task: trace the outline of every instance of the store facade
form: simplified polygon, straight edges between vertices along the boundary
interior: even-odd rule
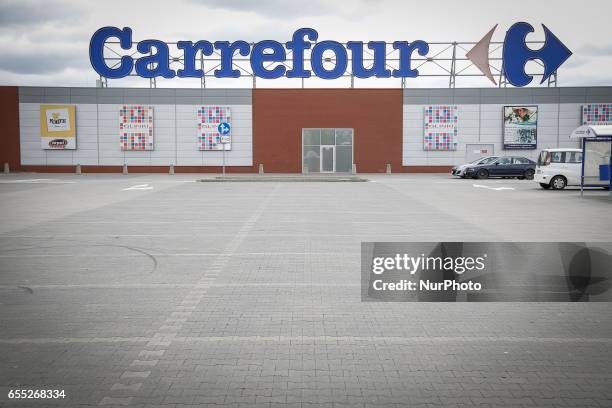
[[[224,159],[228,172],[255,173],[262,167],[265,173],[381,173],[390,168],[392,172],[445,172],[452,166],[485,155],[520,155],[534,159],[542,148],[578,146],[569,136],[575,128],[586,123],[611,122],[612,87],[405,89],[166,89],[34,87],[0,87],[0,103],[5,114],[2,134],[3,144],[0,161],[8,163],[13,170],[48,172],[73,172],[76,165],[81,165],[83,172],[119,172],[125,164],[131,172],[167,172],[171,164],[177,172],[219,172]]]

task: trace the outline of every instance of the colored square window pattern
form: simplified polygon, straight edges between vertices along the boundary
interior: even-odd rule
[[[153,109],[151,106],[133,105],[123,105],[120,110],[120,121],[119,125],[120,141],[121,151],[148,151],[153,150]]]
[[[424,118],[424,150],[431,151],[448,151],[457,150],[457,125],[458,121],[456,105],[433,105],[425,107]]]
[[[598,104],[591,104],[583,105],[582,110],[582,125],[608,125],[612,124],[612,104],[604,103]]]
[[[229,107],[225,106],[202,106],[198,108],[198,145],[200,151],[206,151],[227,150],[231,150],[231,111]],[[223,139],[227,143],[222,143]],[[223,130],[223,135],[220,131]]]

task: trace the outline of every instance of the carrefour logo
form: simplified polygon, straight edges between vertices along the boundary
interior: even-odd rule
[[[175,70],[170,67],[171,58],[168,43],[150,38],[133,44],[131,28],[104,27],[95,32],[90,41],[90,61],[96,72],[103,77],[113,79],[123,78],[133,73],[144,78],[201,78],[204,74],[203,70],[197,67],[197,59],[218,55],[220,59],[219,68],[213,71],[216,78],[239,78],[242,72],[234,64],[234,56],[248,57],[254,76],[266,79],[286,78],[307,78],[314,76],[324,79],[335,79],[344,75],[351,64],[351,74],[358,78],[414,78],[419,76],[419,71],[411,65],[414,53],[426,58],[429,51],[429,44],[423,40],[409,41],[395,41],[389,45],[398,53],[398,68],[391,69],[385,58],[389,55],[388,44],[383,41],[350,41],[345,44],[331,40],[319,40],[319,33],[311,28],[300,28],[293,33],[292,39],[283,44],[272,40],[264,40],[251,45],[245,41],[180,41],[175,45],[183,54],[178,58],[182,63],[182,69]],[[540,50],[532,50],[526,46],[526,35],[535,30],[527,23],[516,23],[506,33],[503,51],[503,71],[509,82],[516,86],[526,86],[533,78],[525,72],[525,64],[532,59],[540,60],[544,66],[544,82],[572,53],[544,25],[545,45]],[[480,70],[493,82],[488,58],[491,39],[496,26],[465,55]],[[108,63],[103,54],[109,40],[118,41],[121,48],[126,51],[117,62]],[[308,49],[310,53],[308,70],[305,56]],[[373,57],[366,63],[364,56],[366,53]],[[329,60],[334,63],[325,65]],[[137,53],[142,55],[134,58]]]
[[[525,65],[532,60],[539,60],[544,67],[541,83],[545,81],[573,54],[546,26],[542,25],[545,36],[544,46],[537,50],[531,50],[526,43],[526,35],[534,31],[533,26],[525,22],[518,22],[509,28],[504,39],[502,56],[503,62],[502,70],[509,83],[517,87],[525,86],[532,82],[533,76],[525,73]],[[497,84],[490,70],[489,51],[491,39],[497,27],[496,24],[465,56],[490,80],[495,84]]]

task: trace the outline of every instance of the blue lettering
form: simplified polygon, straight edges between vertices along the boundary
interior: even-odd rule
[[[218,41],[214,43],[215,48],[221,52],[221,69],[214,71],[215,77],[220,78],[225,77],[232,78],[236,78],[240,77],[240,71],[237,69],[233,69],[233,57],[235,52],[238,51],[241,56],[249,56],[250,46],[246,41],[238,41],[231,43],[227,41]]]
[[[254,75],[266,79],[275,79],[281,77],[285,74],[286,67],[282,65],[279,65],[271,69],[267,69],[271,64],[264,66],[264,63],[269,62],[284,62],[286,58],[285,50],[280,42],[265,40],[254,45],[251,55],[251,65]],[[271,53],[265,53],[264,50],[271,50]]]
[[[363,54],[364,42],[359,42],[351,41],[347,43],[347,47],[352,53],[352,72],[355,77],[362,78],[366,78],[374,76],[381,78],[389,78],[391,74],[390,70],[386,69],[386,43],[381,41],[372,41],[368,43],[368,48],[374,51],[374,60],[371,68],[367,69],[364,67]]]
[[[152,48],[155,48],[155,53],[139,58],[136,62],[136,73],[143,78],[151,78],[160,76],[168,79],[172,78],[176,75],[174,71],[169,68],[169,51],[167,43],[157,40],[145,40],[138,43],[137,50],[142,54],[152,53]]]
[[[312,43],[304,41],[304,37],[305,37],[314,42],[318,39],[318,35],[317,31],[311,28],[301,28],[294,32],[292,41],[286,42],[286,48],[293,51],[293,62],[292,69],[287,71],[287,78],[309,78],[311,75],[311,70],[304,70],[304,52],[306,49],[310,49]]]
[[[321,41],[314,46],[311,55],[311,63],[313,71],[317,76],[323,79],[335,79],[342,76],[346,71],[348,60],[347,51],[341,43],[334,41]],[[323,53],[328,50],[331,51],[335,54],[335,67],[327,71],[323,66],[324,60]]]
[[[411,69],[411,60],[413,51],[417,51],[419,55],[424,56],[429,52],[429,46],[426,42],[419,40],[410,43],[403,41],[397,41],[393,43],[393,48],[399,50],[399,69],[393,71],[393,77],[409,77],[413,78],[418,76],[418,69]]]
[[[103,27],[96,31],[92,37],[90,43],[90,61],[95,71],[103,77],[113,79],[123,78],[129,75],[133,68],[133,59],[128,56],[121,56],[119,67],[113,68],[108,66],[105,61],[104,54],[104,48],[107,40],[114,37],[119,39],[121,48],[127,50],[131,48],[132,42],[132,30],[126,26],[123,30],[115,27]]]
[[[179,41],[177,44],[177,48],[183,50],[184,56],[184,65],[183,69],[179,69],[176,74],[180,77],[195,77],[200,78],[205,74],[201,69],[196,69],[196,64],[195,60],[198,51],[201,51],[204,56],[209,56],[213,54],[213,45],[208,41],[199,41],[195,44],[190,41]]]

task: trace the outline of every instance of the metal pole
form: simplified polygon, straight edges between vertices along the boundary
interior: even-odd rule
[[[451,65],[451,70],[449,80],[449,88],[455,88],[456,80],[456,50],[457,44],[455,41],[453,44],[452,58]]]
[[[202,52],[200,55],[200,61],[202,73],[201,82],[201,88],[206,88],[206,73],[205,71],[203,54]]]
[[[222,157],[222,176],[225,177],[225,143],[222,143],[223,152]]]
[[[581,177],[580,194],[581,198],[583,197],[584,187],[584,168],[585,152],[586,154],[585,147],[585,138],[582,138],[582,154],[581,173]]]

